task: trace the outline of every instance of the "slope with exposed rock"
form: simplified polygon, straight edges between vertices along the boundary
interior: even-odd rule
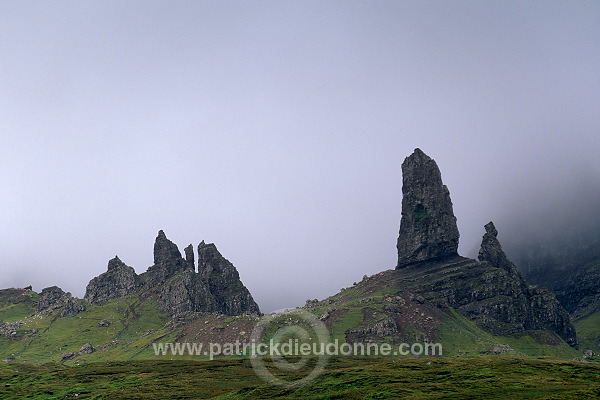
[[[473,324],[483,332],[499,337],[521,337],[529,335],[539,344],[550,343],[557,345],[564,342],[577,349],[577,336],[568,314],[550,291],[529,287],[519,272],[506,256],[497,238],[497,231],[492,222],[486,225],[478,261],[458,256],[457,249],[459,235],[448,190],[443,184],[437,163],[417,148],[403,163],[402,213],[398,243],[398,263],[395,271],[385,271],[321,302],[307,302],[307,307],[321,313],[335,332],[345,340],[396,341],[411,337],[432,341],[444,336],[450,320]]]
[[[529,286],[502,249],[494,223],[486,224],[478,260],[461,257],[457,252],[459,235],[448,189],[443,185],[437,163],[417,148],[404,162],[402,214],[398,242],[398,262],[395,269],[381,272],[321,301],[309,300],[304,308],[319,317],[328,328],[333,339],[354,343],[388,342],[393,343],[438,342],[444,345],[444,355],[456,355],[490,353],[497,354],[508,353],[574,358],[583,356],[577,351],[578,337],[566,311],[551,292]],[[39,294],[27,289],[10,289],[0,292],[0,355],[7,360],[29,361],[50,360],[71,364],[106,359],[154,358],[153,343],[165,341],[187,343],[249,341],[251,332],[259,320],[259,308],[242,282],[235,267],[221,255],[214,244],[199,243],[196,254],[191,244],[183,252],[160,231],[154,243],[154,264],[139,275],[117,257],[109,261],[107,271],[90,281],[86,289],[85,303],[56,287],[46,288]],[[284,316],[282,322],[286,327],[293,323],[295,316]],[[590,332],[598,331],[588,319]],[[586,345],[592,340],[586,335]]]

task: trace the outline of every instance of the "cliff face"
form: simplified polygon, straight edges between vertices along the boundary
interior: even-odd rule
[[[402,193],[403,193],[400,230],[397,244],[398,254],[398,261],[397,268],[402,268],[418,262],[444,259],[458,255],[459,234],[448,189],[442,182],[441,175],[436,162],[417,148],[412,155],[406,158],[402,165],[403,177]]]
[[[138,276],[132,268],[126,265],[117,257],[109,262],[108,271],[91,280],[87,287],[85,298],[90,304],[102,304],[109,300],[132,294],[138,294],[143,298],[155,301],[161,311],[175,318],[184,318],[195,313],[219,313],[229,315],[260,314],[260,310],[247,289],[242,283],[235,267],[218,252],[215,245],[202,242],[199,247],[199,273],[195,271],[193,246],[186,247],[184,260],[176,244],[170,241],[161,229],[154,243],[154,264],[145,272]]]
[[[87,286],[86,290],[85,299],[91,304],[102,304],[112,299],[122,297],[132,293],[139,287],[139,279],[133,268],[128,266],[117,257],[115,257],[108,262],[108,271],[92,279]]]
[[[515,237],[509,248],[520,269],[528,282],[552,291],[561,303],[574,319],[585,317],[600,311],[600,235],[598,226],[585,230],[573,232],[574,227],[565,227],[566,233],[557,237],[550,237],[547,242],[543,242],[538,238],[526,238],[518,242]]]
[[[529,287],[513,263],[507,258],[497,238],[498,233],[493,223],[486,224],[478,261],[458,256],[456,252],[459,237],[448,191],[442,184],[439,171],[434,161],[417,149],[403,164],[403,190],[402,217],[398,247],[398,268],[407,269],[413,276],[422,295],[439,306],[454,308],[486,330],[497,335],[507,335],[532,330],[548,330],[556,333],[573,347],[577,347],[577,336],[568,314],[553,294],[545,290]]]
[[[214,244],[205,244],[203,240],[198,247],[198,274],[213,295],[218,306],[225,314],[232,315],[237,315],[246,312],[254,314],[260,313],[258,306],[253,299],[250,293],[240,280],[238,272],[231,262],[223,257]]]
[[[176,244],[167,239],[166,236],[162,230],[160,230],[154,244],[154,262],[153,266],[149,267],[147,271],[147,275],[152,276],[153,279],[159,282],[162,282],[178,273],[189,269],[194,270],[194,264],[190,265],[182,256]]]

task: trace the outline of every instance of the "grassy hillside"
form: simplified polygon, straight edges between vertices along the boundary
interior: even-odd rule
[[[577,330],[578,336],[580,343],[580,349],[589,355],[589,351],[591,351],[593,355],[592,359],[600,361],[600,311],[592,314],[575,320],[574,324]]]
[[[29,291],[26,297],[21,290],[20,302],[9,302],[8,292],[2,291],[6,296],[0,296],[0,319],[6,321],[23,321],[15,334],[0,335],[0,359],[35,362],[62,362],[73,365],[85,362],[152,359],[207,360],[209,355],[155,355],[153,342],[216,343],[249,342],[251,333],[259,318],[254,316],[229,317],[220,315],[205,314],[188,323],[175,323],[159,312],[155,303],[132,296],[112,300],[100,306],[87,306],[85,311],[71,317],[58,318],[52,314],[35,314],[35,293]],[[387,342],[391,344],[423,342],[442,343],[444,356],[474,356],[482,354],[505,354],[521,356],[545,356],[573,359],[581,358],[583,354],[570,347],[554,333],[546,331],[527,331],[517,335],[495,336],[483,330],[452,308],[432,304],[420,295],[413,279],[393,271],[385,271],[360,282],[324,300],[309,302],[304,309],[323,321],[333,340],[351,343]],[[598,349],[598,315],[579,322],[584,348]],[[299,322],[298,318],[284,316],[265,332],[269,339],[280,327]],[[91,343],[95,350],[92,354],[77,354],[85,343]],[[64,360],[63,356],[70,352],[75,353],[72,359]]]
[[[14,320],[20,320],[24,322],[14,335],[0,335],[0,358],[18,361],[49,361],[60,362],[63,354],[70,352],[77,353],[85,343],[91,343],[96,350],[94,353],[76,357],[76,361],[117,360],[137,358],[150,342],[172,333],[165,325],[168,319],[159,313],[155,304],[133,296],[110,301],[101,306],[87,306],[86,311],[71,317],[58,318],[53,315],[33,314],[34,310],[22,305],[12,305],[0,311],[0,318],[10,315]]]
[[[535,356],[546,356],[573,359],[582,357],[582,353],[572,348],[553,332],[538,330],[505,336],[492,335],[478,327],[475,322],[466,318],[451,307],[445,307],[441,304],[434,305],[423,297],[421,283],[431,281],[421,277],[416,278],[412,275],[403,271],[385,271],[371,277],[366,277],[361,281],[337,294],[319,302],[309,302],[305,308],[323,319],[332,334],[332,338],[350,342],[357,341],[382,340],[392,343],[437,342],[443,345],[444,356],[469,356],[496,353]],[[393,327],[387,333],[384,328],[378,335],[368,333],[387,320],[393,320],[398,328],[394,333]],[[598,324],[594,327],[591,321],[588,329],[592,332],[598,332]]]
[[[36,308],[36,304],[39,299],[39,295],[34,292],[21,289],[4,289],[0,291],[0,321],[9,322],[14,322],[27,317],[34,313]]]

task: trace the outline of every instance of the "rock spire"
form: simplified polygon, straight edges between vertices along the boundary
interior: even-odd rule
[[[166,236],[164,232],[160,230],[155,240],[154,247],[154,265],[148,269],[148,274],[152,276],[156,281],[163,281],[178,273],[187,269],[194,269],[193,263],[191,266],[182,257],[182,255],[176,244],[169,240]]]
[[[150,266],[147,271],[139,275],[117,257],[109,261],[107,271],[91,280],[87,287],[85,298],[90,304],[102,304],[112,299],[134,294],[156,302],[160,311],[174,318],[187,319],[199,313],[219,313],[229,315],[251,314],[258,315],[260,311],[251,294],[241,281],[236,268],[220,254],[214,244],[207,244],[203,241],[198,247],[198,272],[196,272],[194,246],[190,245],[185,248],[183,257],[176,244],[166,237],[165,232],[159,231],[154,244],[154,265]],[[55,291],[48,291],[49,302],[64,295]]]
[[[505,269],[512,273],[516,273],[516,268],[512,262],[508,258],[504,252],[498,239],[497,238],[498,233],[492,221],[484,226],[486,232],[483,237],[478,257],[479,261],[486,261],[496,267]]]
[[[402,194],[403,192],[401,222],[397,245],[398,253],[398,260],[397,269],[422,261],[442,259],[457,256],[459,234],[448,189],[442,182],[440,171],[435,161],[418,148],[402,163],[403,179]]]

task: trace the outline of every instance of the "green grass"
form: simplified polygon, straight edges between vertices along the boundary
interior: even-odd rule
[[[0,321],[9,322],[14,322],[25,319],[35,313],[35,307],[27,304],[21,303],[16,304],[11,304],[4,307],[0,309]]]
[[[260,380],[254,373],[249,360],[209,361],[203,362],[181,361],[147,361],[99,362],[70,367],[53,363],[37,365],[26,363],[0,363],[0,399],[127,399],[206,399],[210,398],[235,400],[242,399],[429,399],[597,399],[600,395],[600,366],[588,363],[546,359],[486,356],[470,358],[425,358],[394,360],[343,358],[331,359],[322,375],[307,385],[292,389],[274,387]],[[288,379],[298,379],[303,376],[291,371]],[[267,367],[272,367],[267,360]]]
[[[437,340],[443,347],[445,356],[471,356],[484,353],[490,353],[499,345],[508,345],[511,349],[510,354],[533,356],[540,356],[570,359],[580,358],[582,354],[570,346],[556,335],[546,331],[527,331],[522,334],[509,336],[495,336],[483,330],[453,309],[449,308],[452,316],[448,316],[441,327]]]
[[[25,318],[25,323],[14,337],[0,336],[0,359],[10,357],[18,361],[27,361],[38,362],[42,360],[59,362],[65,352],[77,352],[86,343],[91,343],[96,351],[91,354],[78,357],[78,361],[113,360],[121,360],[135,358],[137,354],[146,351],[149,343],[168,333],[163,328],[168,319],[159,313],[157,306],[153,302],[143,301],[134,296],[112,300],[101,306],[88,306],[86,311],[71,317],[58,318],[51,316]],[[110,326],[100,328],[99,323],[104,320],[110,321]],[[34,329],[39,331],[33,334]]]
[[[437,341],[443,344],[444,356],[471,356],[492,351],[495,344],[499,342],[494,336],[484,331],[452,308],[449,308],[450,315],[445,316],[444,323],[440,326],[440,330],[438,334]]]
[[[332,341],[337,339],[341,342],[346,342],[346,332],[350,329],[354,328],[363,321],[363,310],[360,308],[351,308],[338,319],[333,326],[330,333]]]
[[[574,349],[552,332],[544,331],[528,331],[523,334],[514,335],[507,337],[502,337],[502,342],[510,346],[514,349],[517,349],[520,353],[531,356],[542,356],[567,359],[573,359],[581,357],[581,352]],[[547,340],[559,341],[555,345],[543,343]]]
[[[587,317],[577,320],[574,324],[576,328],[581,351],[587,349],[592,350],[595,356],[595,359],[600,359],[600,312],[597,312]]]

